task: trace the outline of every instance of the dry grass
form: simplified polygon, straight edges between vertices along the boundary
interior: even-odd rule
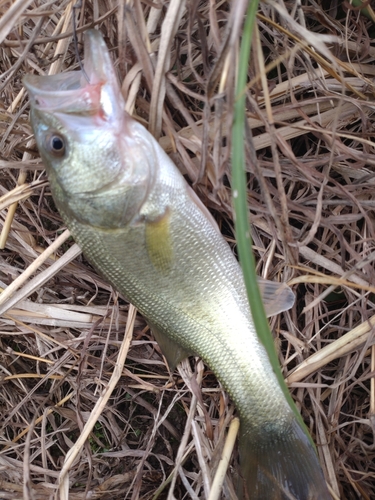
[[[1,287],[6,288],[18,278],[11,295],[1,297],[1,369],[0,497],[6,499],[53,499],[60,483],[62,499],[69,478],[69,499],[98,498],[165,498],[171,481],[175,498],[207,498],[234,409],[210,372],[198,359],[184,362],[172,378],[159,349],[141,317],[134,318],[129,307],[88,265],[66,233],[53,203],[28,122],[28,100],[20,79],[25,72],[54,73],[78,68],[72,36],[72,16],[76,16],[78,49],[82,57],[82,33],[94,24],[102,31],[116,61],[128,109],[152,130],[217,219],[229,242],[234,245],[230,199],[230,135],[236,62],[244,1],[189,1],[172,12],[176,2],[127,2],[86,0],[75,10],[67,0],[49,2],[18,0],[0,3],[1,98],[0,195],[3,250],[0,257]],[[255,173],[249,163],[248,190],[260,275],[290,280],[298,297],[293,310],[271,321],[284,371],[301,412],[317,444],[324,471],[336,496],[344,499],[375,498],[375,426],[374,267],[374,93],[375,23],[345,3],[306,1],[302,4],[270,0],[261,4],[249,75],[248,112],[249,158],[255,148],[259,162]],[[229,474],[224,498],[235,498]],[[81,446],[78,440],[84,430],[90,434]],[[234,451],[231,471],[235,470],[238,456]]]

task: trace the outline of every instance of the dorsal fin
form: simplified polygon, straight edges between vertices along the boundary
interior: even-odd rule
[[[268,317],[278,314],[281,312],[288,310],[293,306],[295,299],[295,295],[289,286],[284,283],[273,282],[262,278],[258,278],[258,284],[267,316]]]

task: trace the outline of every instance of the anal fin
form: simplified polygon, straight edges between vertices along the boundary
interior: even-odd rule
[[[157,327],[148,321],[149,326],[157,341],[167,361],[171,371],[173,371],[180,362],[184,359],[193,354],[180,346]]]

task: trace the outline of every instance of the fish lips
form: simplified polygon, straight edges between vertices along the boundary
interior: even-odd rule
[[[29,93],[32,107],[45,111],[72,114],[82,114],[91,115],[99,112],[103,119],[109,120],[124,109],[124,104],[111,58],[101,34],[96,30],[88,30],[85,35],[85,49],[84,70],[62,73],[55,75],[27,75],[23,78],[23,82]]]

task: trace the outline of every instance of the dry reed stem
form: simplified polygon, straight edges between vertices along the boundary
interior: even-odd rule
[[[59,476],[59,493],[61,500],[69,500],[69,470],[83,448],[98,419],[109,400],[115,387],[121,376],[132,337],[137,310],[132,306],[130,306],[126,328],[124,336],[115,366],[113,370],[109,384],[103,388],[102,394],[98,399],[91,413],[89,418],[81,432],[79,439],[74,444],[67,454]]]
[[[375,316],[373,316],[365,322],[359,325],[351,331],[347,333],[343,336],[330,344],[322,348],[298,365],[298,367],[287,377],[286,382],[291,385],[292,384],[308,377],[312,373],[317,372],[324,366],[333,360],[342,357],[348,353],[355,351],[359,346],[363,346],[367,341],[371,342],[371,338],[373,335],[373,328],[375,325]]]
[[[0,218],[5,249],[0,252],[0,285],[5,291],[0,297],[1,407],[0,498],[56,498],[62,469],[82,430],[97,421],[69,470],[69,499],[88,498],[208,498],[234,409],[210,371],[195,359],[185,362],[171,378],[165,361],[144,320],[137,316],[126,362],[108,403],[95,414],[93,409],[114,372],[125,325],[130,324],[128,303],[95,273],[70,239],[54,206],[29,124],[27,96],[20,81],[25,73],[49,74],[78,69],[73,43],[72,16],[76,19],[79,56],[83,58],[83,32],[94,26],[102,31],[117,69],[128,112],[152,130],[218,222],[229,243],[234,246],[230,185],[231,120],[238,44],[246,1],[127,2],[87,0],[75,9],[72,2],[18,0],[0,3],[0,179]],[[258,33],[249,70],[247,125],[254,139],[248,155],[257,152],[258,164],[254,173],[251,161],[247,166],[249,202],[259,275],[290,282],[298,298],[292,310],[271,321],[284,374],[318,448],[319,455],[335,499],[375,498],[375,402],[374,281],[374,139],[375,51],[373,22],[348,3],[326,4],[310,0],[300,4],[269,0],[259,6]],[[236,448],[223,487],[223,498],[236,498],[234,485],[238,460]]]
[[[218,500],[221,496],[222,487],[231,457],[236,438],[238,433],[240,422],[238,418],[234,418],[231,423],[228,431],[228,435],[224,446],[220,463],[215,475],[210,493],[207,500]]]

